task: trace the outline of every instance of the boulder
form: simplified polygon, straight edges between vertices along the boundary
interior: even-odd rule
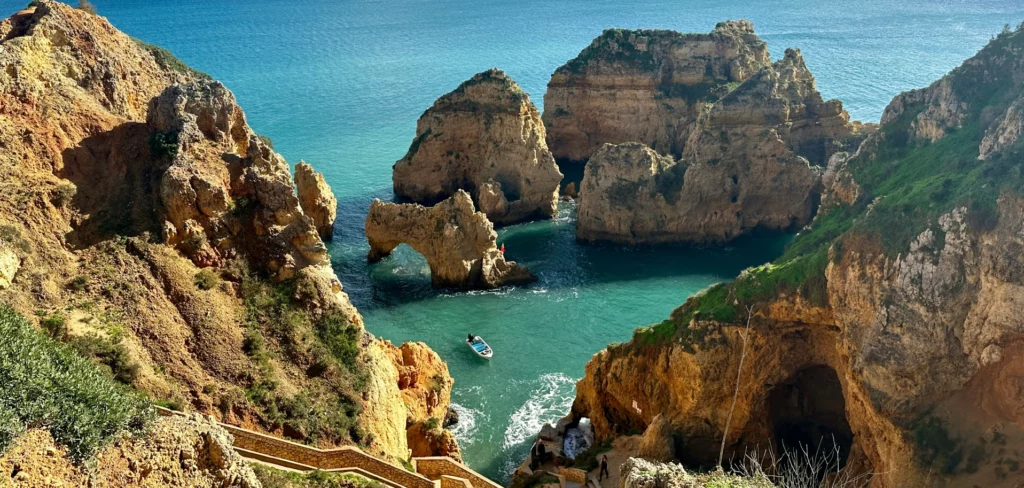
[[[558,187],[562,177],[545,143],[545,128],[536,109],[525,92],[501,70],[492,69],[476,75],[462,84],[455,90],[439,98],[419,119],[415,138],[405,156],[395,164],[393,173],[394,191],[398,197],[429,205],[450,197],[459,189],[469,192],[478,208],[494,223],[504,225],[539,218],[551,218],[556,212]]]

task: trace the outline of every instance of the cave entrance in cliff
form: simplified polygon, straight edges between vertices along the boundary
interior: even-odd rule
[[[799,371],[783,383],[776,385],[769,395],[767,408],[776,456],[780,456],[785,452],[795,455],[809,454],[838,468],[844,467],[852,445],[853,435],[846,416],[845,401],[840,380],[835,371],[829,366],[814,366]]]

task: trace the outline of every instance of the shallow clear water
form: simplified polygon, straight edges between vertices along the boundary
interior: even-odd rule
[[[609,342],[627,340],[635,326],[661,321],[691,293],[779,254],[787,237],[749,240],[726,249],[641,251],[579,247],[572,240],[572,206],[563,207],[558,220],[517,226],[500,232],[511,258],[524,262],[540,275],[540,282],[529,287],[490,293],[439,293],[430,289],[425,262],[407,247],[378,265],[366,266],[362,223],[371,198],[390,198],[390,165],[404,154],[414,134],[416,119],[435,99],[475,73],[496,66],[506,70],[540,104],[551,71],[575,55],[606,27],[663,28],[706,33],[721,19],[750,18],[776,58],[788,47],[800,47],[825,97],[841,98],[854,118],[876,122],[888,100],[901,91],[930,83],[979,49],[1004,24],[1024,20],[1024,4],[1018,0],[870,0],[854,2],[807,0],[722,1],[718,0],[577,1],[415,0],[328,1],[242,0],[92,0],[100,12],[129,34],[168,48],[191,65],[219,79],[235,92],[254,129],[274,139],[276,149],[293,163],[303,157],[324,173],[341,201],[337,240],[331,247],[335,266],[371,332],[392,340],[426,340],[448,363],[456,382],[455,398],[463,420],[456,428],[470,466],[499,479],[526,454],[526,438],[567,410],[587,359]],[[483,335],[497,352],[490,364],[476,359],[461,341],[468,331]],[[0,0],[0,12],[9,13],[23,7],[27,0]]]

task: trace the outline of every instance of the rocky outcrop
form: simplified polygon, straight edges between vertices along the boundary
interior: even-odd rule
[[[685,34],[663,30],[606,30],[575,58],[557,69],[550,80],[544,100],[544,122],[548,130],[548,146],[558,160],[585,161],[605,143],[643,142],[662,154],[681,155],[690,126],[697,117],[706,99],[712,99],[728,89],[728,84],[741,82],[771,64],[766,44],[755,36],[751,22],[722,22],[709,34]]]
[[[558,160],[585,161],[606,143],[642,142],[661,154],[679,158],[698,150],[691,139],[708,123],[708,111],[712,112],[712,125],[727,126],[731,123],[776,127],[792,151],[821,166],[853,129],[839,101],[823,101],[798,51],[788,49],[783,60],[771,63],[766,44],[755,36],[752,23],[745,21],[720,22],[710,34],[683,34],[673,31],[608,29],[574,59],[556,70],[552,77],[545,98],[544,122],[548,129],[548,145]],[[714,109],[707,106],[722,101]]]
[[[366,433],[367,451],[395,462],[408,458],[404,410],[396,422],[373,422],[376,405],[403,404],[397,374],[378,377],[366,347],[370,340],[331,266],[318,230],[317,212],[304,209],[287,163],[251,131],[230,90],[179,62],[168,52],[128,37],[101,17],[60,2],[41,0],[0,23],[0,246],[0,281],[0,302],[26,315],[64,313],[75,336],[109,338],[118,353],[115,360],[98,354],[92,359],[127,372],[132,386],[155,400],[172,402],[234,424],[329,447],[353,442],[351,432]],[[361,353],[351,367],[338,361],[316,332],[326,324],[352,340]],[[365,390],[356,391],[356,373],[367,375]],[[281,411],[280,406],[310,405],[309,411]],[[402,439],[372,444],[369,439]]]
[[[19,268],[21,263],[21,259],[14,250],[10,248],[0,240],[0,289],[4,289],[10,287]]]
[[[756,38],[749,22],[723,22],[710,35],[686,35],[663,31],[608,31],[574,60],[557,71],[549,87],[550,141],[556,156],[572,159],[590,159],[582,180],[577,237],[584,242],[607,241],[630,244],[689,243],[722,243],[756,229],[783,230],[800,228],[812,218],[821,195],[821,168],[835,151],[856,142],[867,129],[850,123],[839,101],[823,101],[799,51],[790,49],[776,64],[768,63],[765,44]],[[592,83],[613,87],[617,95],[603,99],[589,88]],[[571,135],[591,127],[586,139]],[[642,111],[633,106],[641,98],[645,100]],[[644,83],[636,81],[642,75],[651,78]],[[664,70],[682,69],[668,76]],[[584,95],[577,86],[589,87]],[[645,120],[632,119],[642,113]],[[632,96],[620,97],[623,90]]]
[[[150,103],[148,124],[156,141],[163,140],[163,157],[171,159],[170,166],[161,179],[159,192],[167,217],[163,227],[164,242],[179,248],[201,266],[223,265],[241,247],[279,279],[290,279],[303,267],[328,265],[329,258],[312,219],[304,213],[296,196],[288,164],[247,127],[243,113],[230,92],[219,82],[202,80],[186,84],[173,85]]]
[[[1000,35],[974,57],[929,88],[898,96],[886,111],[888,120],[852,154],[835,154],[828,167],[826,205],[777,262],[746,271],[733,282],[715,286],[690,299],[662,323],[636,330],[632,341],[595,354],[578,386],[571,419],[590,418],[598,441],[640,431],[646,438],[674,439],[676,459],[695,465],[714,466],[724,437],[726,459],[753,449],[819,441],[835,444],[846,472],[870,477],[871,486],[968,486],[1011,476],[1001,465],[1022,462],[1012,450],[1024,445],[1024,422],[1017,406],[1024,400],[1014,385],[1022,379],[1024,329],[1014,312],[1024,300],[1024,272],[1018,262],[1024,228],[1024,196],[1020,182],[1020,149],[1013,143],[996,150],[999,138],[1023,97],[1019,56],[1024,42],[1024,31]]]
[[[365,230],[370,246],[368,260],[376,262],[388,255],[400,244],[405,243],[424,256],[430,268],[432,284],[437,287],[468,288],[491,288],[532,281],[534,276],[525,268],[505,259],[496,246],[497,235],[485,214],[476,211],[468,193],[459,190],[450,198],[432,207],[410,204],[387,203],[377,200],[373,202],[367,216]]]
[[[295,182],[300,204],[305,214],[311,217],[322,239],[330,241],[333,237],[333,228],[337,215],[337,200],[321,173],[315,172],[310,164],[300,161],[295,170]]]
[[[48,432],[41,430],[30,430],[18,437],[13,445],[0,458],[0,467],[11,476],[12,486],[76,486],[115,487],[133,486],[146,487],[208,487],[257,488],[261,486],[247,461],[237,454],[232,447],[232,436],[210,419],[198,415],[158,419],[144,436],[122,438],[100,451],[92,468],[73,464],[63,447],[56,444]]]
[[[795,229],[807,223],[813,215],[821,189],[819,173],[802,158],[782,159],[777,156],[788,151],[779,139],[770,142],[758,140],[748,156],[711,163],[676,161],[638,143],[605,146],[594,155],[586,166],[580,193],[576,237],[583,242],[609,242],[635,244],[693,243],[701,244],[726,242],[754,229],[780,230]]]
[[[501,70],[494,69],[477,74],[456,89],[440,98],[418,119],[416,136],[407,154],[393,166],[394,191],[398,197],[429,205],[453,196],[458,189],[470,193],[476,205],[494,224],[503,225],[538,218],[551,218],[556,212],[558,187],[562,177],[545,143],[545,128],[536,109],[525,92]]]

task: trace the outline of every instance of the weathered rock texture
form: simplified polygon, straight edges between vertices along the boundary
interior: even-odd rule
[[[850,123],[839,101],[823,101],[798,50],[787,50],[783,59],[769,63],[765,44],[757,39],[749,22],[725,22],[708,35],[685,35],[667,31],[607,31],[577,58],[558,70],[549,86],[545,117],[550,126],[549,143],[558,158],[589,159],[581,187],[577,237],[583,241],[606,241],[635,244],[724,242],[755,229],[776,230],[798,229],[810,221],[821,195],[821,167],[835,151],[858,140],[861,127]],[[626,144],[616,148],[603,143]]]
[[[360,315],[350,303],[331,267],[317,228],[324,187],[308,215],[296,193],[288,164],[253,133],[230,91],[156,47],[145,45],[116,30],[103,18],[58,2],[44,0],[0,23],[0,211],[0,302],[26,315],[65,313],[71,334],[115,339],[134,369],[131,385],[158,400],[176,402],[228,422],[329,447],[350,442],[350,426],[332,431],[320,427],[343,413],[364,426],[368,451],[396,461],[408,458],[408,447],[370,441],[406,435],[405,417],[392,424],[370,422],[376,404],[403,403],[396,376],[377,377],[386,367],[374,369],[362,355],[367,342]],[[365,391],[353,392],[354,376],[328,353],[315,328],[325,320],[355,337],[368,380]],[[309,405],[311,411],[296,415],[295,405]],[[293,409],[282,422],[280,405]],[[260,399],[245,392],[260,391]]]
[[[776,263],[748,270],[733,282],[716,286],[689,300],[663,323],[637,330],[631,343],[610,347],[594,356],[577,388],[572,418],[590,417],[599,441],[631,432],[652,431],[649,437],[672,438],[678,460],[697,465],[713,466],[724,434],[727,457],[789,441],[837,440],[849,471],[871,474],[871,486],[967,486],[1006,482],[1014,476],[1004,465],[1020,463],[1024,436],[1020,382],[1024,380],[1024,326],[1016,311],[1024,301],[1024,272],[1019,262],[1024,228],[1021,144],[1011,141],[1024,92],[1020,86],[1024,31],[1000,35],[979,53],[931,87],[897,97],[886,111],[886,122],[852,154],[836,155],[830,164],[826,202],[830,202]],[[724,431],[735,391],[738,395],[728,433]]]
[[[232,436],[211,420],[198,415],[187,417],[160,418],[145,435],[120,439],[97,454],[97,462],[93,469],[73,464],[62,446],[56,444],[48,432],[41,430],[30,430],[21,435],[0,459],[0,465],[9,481],[3,486],[87,486],[116,488],[129,486],[146,487],[208,487],[257,488],[261,485],[247,462],[232,449]]]
[[[330,241],[333,237],[333,228],[337,215],[337,200],[322,174],[315,172],[311,165],[301,161],[295,168],[295,182],[300,204],[304,212],[311,217],[322,239]]]
[[[410,204],[387,203],[377,200],[373,202],[367,216],[365,230],[370,246],[368,260],[376,262],[390,254],[399,244],[405,243],[424,256],[430,268],[432,284],[437,287],[468,288],[495,288],[505,285],[533,281],[533,275],[525,268],[504,259],[503,253],[496,247],[497,235],[486,215],[476,211],[468,193],[460,190],[451,197],[432,207]]]
[[[418,119],[416,136],[407,154],[394,165],[393,179],[395,195],[423,204],[432,204],[454,195],[460,189],[469,192],[478,208],[495,224],[502,225],[538,218],[551,218],[556,212],[558,187],[562,177],[545,143],[545,128],[536,109],[525,92],[501,70],[494,69],[478,74],[438,100]]]

